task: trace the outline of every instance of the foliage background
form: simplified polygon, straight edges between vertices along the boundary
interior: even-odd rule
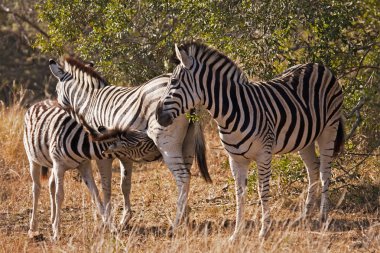
[[[36,251],[46,247],[46,243],[36,245],[20,236],[25,234],[30,213],[30,198],[25,198],[30,185],[25,156],[20,158],[22,117],[25,110],[33,101],[55,96],[55,80],[50,75],[47,64],[49,58],[58,58],[65,53],[72,54],[84,60],[95,62],[96,68],[114,85],[135,86],[153,77],[172,70],[173,44],[194,40],[201,41],[217,48],[236,61],[254,79],[269,79],[292,65],[307,62],[320,62],[330,67],[339,78],[344,90],[344,113],[346,117],[346,151],[334,164],[331,198],[335,205],[334,222],[328,231],[292,229],[281,223],[295,216],[302,206],[307,178],[301,160],[292,153],[273,160],[274,216],[280,221],[276,226],[280,229],[264,245],[255,239],[256,231],[240,244],[241,249],[284,251],[328,251],[357,250],[370,251],[379,245],[378,223],[380,196],[379,176],[380,114],[380,2],[376,0],[287,0],[226,1],[206,0],[161,1],[145,0],[136,1],[106,0],[0,0],[0,134],[1,138],[0,163],[0,240],[13,240],[8,244],[0,244],[0,251],[8,252],[12,247],[22,251],[34,244]],[[134,237],[129,235],[144,228],[134,228],[125,234],[113,236],[101,233],[100,238],[92,223],[85,224],[84,229],[78,229],[78,212],[85,223],[91,216],[90,208],[85,207],[84,192],[75,182],[68,180],[69,192],[66,212],[73,210],[65,228],[67,238],[58,247],[48,244],[48,249],[75,251],[85,244],[87,253],[100,241],[104,250],[126,248],[162,251],[196,250],[200,243],[210,251],[234,251],[233,247],[224,243],[231,230],[224,219],[234,220],[233,181],[228,168],[228,160],[221,150],[215,124],[209,121],[206,125],[206,135],[209,145],[209,164],[216,183],[213,187],[202,185],[199,178],[194,177],[192,206],[196,208],[196,221],[206,223],[174,241],[154,232],[167,225],[174,212],[175,195],[167,196],[167,192],[176,192],[175,185],[166,169],[156,170],[157,164],[140,166],[133,185],[136,192],[132,194],[140,215],[137,220],[147,225],[147,231]],[[218,228],[213,236],[203,236],[203,225],[208,228],[207,219],[212,219]],[[257,172],[252,168],[249,180],[249,197],[255,194]],[[259,207],[252,200],[249,205],[254,205],[254,222],[259,223]],[[45,214],[44,234],[50,234],[49,222]],[[43,201],[47,209],[48,198],[46,194]],[[76,204],[82,197],[82,207]],[[139,171],[143,167],[151,171]]]
[[[170,60],[173,54],[173,44],[196,40],[212,45],[237,61],[252,78],[268,79],[295,64],[307,62],[319,62],[325,64],[335,72],[344,88],[345,102],[344,108],[347,119],[347,131],[352,142],[348,148],[358,148],[370,152],[380,146],[380,95],[380,2],[375,0],[354,1],[350,0],[326,0],[312,1],[308,0],[250,1],[189,1],[163,1],[143,0],[139,1],[99,0],[50,0],[16,1],[4,0],[0,12],[1,42],[0,80],[8,84],[14,82],[35,90],[39,87],[45,87],[38,94],[45,96],[54,95],[46,66],[48,56],[57,58],[66,53],[73,54],[85,60],[95,61],[98,70],[114,85],[138,85],[149,79],[166,72],[170,72],[173,67]]]

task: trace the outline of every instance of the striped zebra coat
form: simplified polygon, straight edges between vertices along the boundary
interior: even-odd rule
[[[175,124],[174,119],[193,108],[199,106],[206,108],[217,123],[221,141],[229,156],[229,160],[236,187],[237,213],[237,220],[234,233],[230,239],[235,239],[241,227],[244,213],[244,204],[249,163],[254,160],[257,164],[259,179],[259,191],[262,207],[262,224],[260,236],[264,237],[269,229],[270,221],[268,200],[269,196],[269,183],[271,175],[271,162],[273,154],[281,154],[299,151],[308,171],[309,181],[308,194],[305,207],[305,215],[309,215],[311,206],[315,203],[315,195],[319,174],[322,184],[321,217],[324,221],[327,217],[328,205],[328,189],[331,173],[331,164],[333,156],[339,151],[343,143],[343,126],[341,118],[342,90],[336,79],[329,69],[319,64],[310,64],[298,65],[289,69],[274,79],[264,82],[249,82],[246,76],[232,60],[216,50],[202,44],[194,43],[189,43],[176,48],[176,55],[180,62],[174,71],[166,91],[159,103],[157,110],[157,121],[164,126]],[[315,142],[317,142],[320,150],[320,159],[317,158],[315,151]]]
[[[177,118],[175,126],[163,127],[156,122],[155,113],[158,101],[165,91],[170,75],[162,75],[151,80],[141,86],[129,88],[109,85],[104,79],[91,69],[71,57],[65,57],[63,68],[53,60],[49,61],[51,72],[59,81],[57,85],[58,101],[62,107],[71,107],[85,117],[89,124],[95,128],[101,125],[108,127],[117,127],[121,129],[131,128],[146,132],[149,137],[153,140],[174,177],[178,188],[178,197],[176,218],[174,222],[174,227],[181,221],[186,208],[190,182],[190,169],[195,155],[201,174],[207,181],[211,181],[205,160],[205,150],[203,140],[203,134],[198,123],[194,124],[188,122],[184,114]],[[132,174],[132,161],[128,159],[121,159],[121,169],[125,172],[121,173],[121,186],[123,193],[128,179],[123,176]],[[125,208],[120,224],[124,224],[127,213]]]
[[[114,131],[110,135],[109,130],[102,135],[93,137],[103,140],[94,141],[85,129],[67,112],[58,105],[56,101],[45,100],[30,107],[24,117],[24,145],[30,166],[30,172],[33,182],[32,188],[33,196],[33,210],[30,224],[29,237],[38,236],[37,212],[38,200],[40,193],[40,176],[46,177],[48,168],[53,168],[49,183],[51,202],[51,216],[54,238],[57,239],[59,235],[60,211],[64,195],[63,190],[64,174],[67,169],[74,168],[79,170],[102,217],[107,221],[107,213],[104,208],[109,206],[111,191],[111,164],[114,157],[126,157],[132,159],[139,159],[143,156],[152,160],[161,156],[153,142],[145,133],[138,131]],[[102,203],[92,173],[90,160],[97,160],[99,170],[101,175],[104,198],[104,203]],[[116,150],[114,146],[121,147]]]

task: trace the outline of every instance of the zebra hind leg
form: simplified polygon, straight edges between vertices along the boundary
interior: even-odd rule
[[[38,228],[37,214],[38,212],[38,200],[40,195],[41,185],[40,180],[41,170],[41,166],[34,162],[30,161],[30,172],[32,179],[32,187],[33,201],[33,205],[32,216],[30,222],[30,228],[28,232],[29,237],[32,238],[35,236],[39,235]]]
[[[331,177],[331,164],[333,160],[335,140],[337,135],[338,121],[332,125],[326,127],[320,136],[317,140],[320,152],[320,174],[322,186],[321,200],[320,213],[320,218],[322,222],[326,222],[327,220],[329,208],[328,191],[329,186]]]
[[[195,150],[195,142],[194,138],[195,134],[195,124],[189,124],[188,128],[183,144],[182,148],[183,158],[188,171],[190,171],[194,160]],[[189,218],[191,209],[187,204],[182,218],[187,224],[189,222]],[[197,130],[200,131],[202,130]]]
[[[315,152],[315,143],[312,144],[304,148],[303,150],[299,151],[299,153],[304,163],[307,170],[308,176],[308,182],[309,180],[307,199],[306,199],[304,212],[301,218],[310,218],[311,213],[316,203],[316,194],[319,188],[319,172],[320,162]]]
[[[186,210],[190,185],[190,181],[191,177],[190,171],[186,165],[185,161],[183,157],[182,152],[178,152],[182,148],[176,148],[177,152],[170,153],[169,152],[163,153],[163,158],[168,167],[175,179],[178,191],[177,208],[176,213],[176,217],[172,226],[172,232],[174,232],[183,221],[186,214]]]

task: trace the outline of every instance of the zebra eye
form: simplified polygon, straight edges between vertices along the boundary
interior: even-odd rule
[[[176,78],[172,78],[171,80],[171,84],[177,84],[179,81],[180,80]]]

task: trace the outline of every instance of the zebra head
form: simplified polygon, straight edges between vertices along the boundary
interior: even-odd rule
[[[85,63],[67,55],[64,59],[64,66],[62,67],[54,60],[49,60],[49,67],[52,73],[58,80],[56,87],[58,103],[65,109],[71,107],[80,112],[84,113],[90,105],[90,103],[98,90],[108,85],[108,83],[95,71],[93,63]]]
[[[166,90],[159,102],[156,111],[156,118],[159,124],[163,126],[167,126],[171,124],[175,118],[182,114],[188,112],[204,101],[204,96],[201,91],[202,89],[199,83],[195,77],[195,73],[199,70],[199,65],[195,59],[191,48],[187,50],[181,46],[179,47],[175,45],[176,56],[179,61],[179,63],[174,70],[171,76]]]
[[[126,154],[132,153],[134,149],[139,149],[145,142],[150,141],[152,141],[150,140],[146,133],[140,131],[134,130],[129,130],[125,131],[122,131],[118,133],[116,137],[112,140],[114,142],[106,148],[107,149],[103,151],[103,154],[111,154],[116,152],[120,152]]]
[[[153,142],[148,136],[145,132],[130,129],[122,130],[118,128],[108,128],[104,126],[99,126],[96,130],[88,124],[82,115],[78,114],[79,121],[83,128],[89,135],[91,141],[103,142],[105,145],[105,149],[101,152],[106,155],[115,153],[116,152],[120,152],[125,155],[132,157],[133,150],[138,149],[145,144]]]
[[[57,98],[58,104],[64,108],[68,108],[71,107],[70,100],[69,102],[68,96],[65,90],[65,83],[72,79],[72,75],[64,70],[57,62],[50,58],[49,62],[49,66],[50,70],[54,76],[58,79],[58,82],[56,86]]]
[[[125,156],[125,155],[132,158],[134,150],[139,149],[145,144],[152,141],[145,132],[134,130],[129,129],[125,130],[115,129],[110,129],[103,126],[99,126],[97,132],[93,130],[89,131],[90,136],[93,141],[100,141],[108,143],[102,153],[106,155],[111,154],[118,152]],[[85,129],[89,127],[86,125]]]

